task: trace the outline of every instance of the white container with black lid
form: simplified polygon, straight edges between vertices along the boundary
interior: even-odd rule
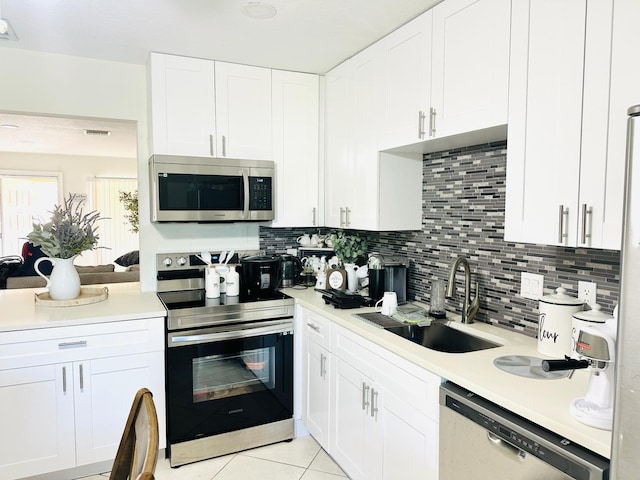
[[[554,294],[541,297],[539,301],[539,326],[537,348],[538,352],[551,357],[562,358],[566,355],[570,355],[572,342],[571,334],[573,314],[582,311],[584,307],[584,301],[566,294],[566,289],[559,287]]]

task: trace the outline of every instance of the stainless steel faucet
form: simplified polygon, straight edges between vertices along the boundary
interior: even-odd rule
[[[479,287],[478,282],[475,282],[475,296],[472,301],[470,297],[471,295],[471,274],[468,261],[463,256],[458,256],[452,265],[449,276],[446,294],[446,298],[453,298],[454,295],[456,274],[459,267],[462,263],[465,275],[465,286],[463,308],[461,318],[462,323],[473,323],[476,314],[479,308],[479,302],[478,295]]]

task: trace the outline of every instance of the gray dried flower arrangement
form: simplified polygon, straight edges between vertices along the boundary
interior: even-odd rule
[[[33,231],[27,235],[27,239],[36,246],[40,246],[45,255],[54,258],[67,259],[79,254],[86,250],[95,250],[98,240],[96,223],[100,218],[99,212],[95,211],[83,215],[82,204],[76,201],[76,194],[69,194],[68,198],[64,200],[63,206],[55,205],[50,221],[44,224],[33,224]]]

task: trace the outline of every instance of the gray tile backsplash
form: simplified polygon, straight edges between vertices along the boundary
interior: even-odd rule
[[[472,282],[479,281],[480,309],[476,319],[519,331],[534,338],[537,333],[538,301],[519,297],[521,272],[544,274],[544,295],[551,294],[556,287],[564,287],[572,296],[577,296],[578,280],[597,282],[597,299],[605,312],[610,313],[617,302],[619,282],[619,252],[615,251],[513,243],[504,241],[504,222],[506,155],[506,141],[424,155],[423,164],[423,218],[421,231],[387,232],[359,232],[367,237],[372,251],[405,256],[410,260],[408,288],[409,298],[429,303],[431,281],[435,279],[447,279],[450,265],[457,255],[468,257],[472,270]],[[284,252],[287,247],[296,247],[296,238],[303,233],[313,233],[318,229],[275,229],[260,227],[260,247],[270,252]],[[462,270],[458,275],[458,294],[455,300],[447,300],[447,309],[460,313],[462,304]],[[330,232],[324,227],[320,233]]]

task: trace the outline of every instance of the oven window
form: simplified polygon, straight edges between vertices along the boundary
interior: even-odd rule
[[[275,385],[274,347],[263,348],[243,351],[237,354],[224,354],[207,356],[193,359],[192,363],[193,379],[193,402],[195,403],[254,393],[259,391],[272,390]]]
[[[244,209],[244,195],[243,180],[242,176],[180,174],[168,173],[158,174],[159,202],[160,210],[189,210],[240,211]]]

